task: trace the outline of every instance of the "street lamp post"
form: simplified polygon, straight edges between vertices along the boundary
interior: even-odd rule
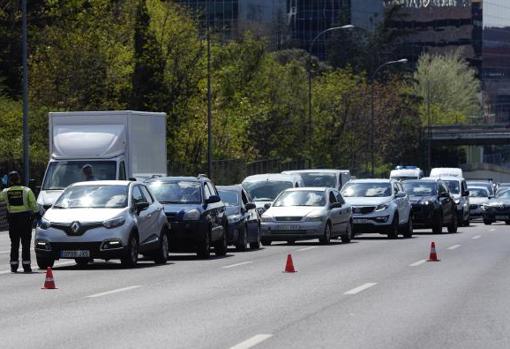
[[[371,111],[371,127],[370,140],[371,162],[371,176],[374,177],[375,173],[375,148],[374,150],[375,144],[374,140],[375,138],[375,125],[374,90],[374,80],[378,72],[383,68],[389,65],[407,63],[408,61],[406,58],[398,60],[385,62],[378,67],[371,76],[370,80],[371,92],[371,101],[370,105]]]
[[[308,138],[309,144],[308,144],[310,156],[311,156],[312,140],[312,52],[314,45],[319,38],[326,33],[338,30],[351,29],[355,27],[350,24],[348,25],[333,27],[329,28],[322,31],[315,36],[311,42],[309,47],[308,64],[308,108],[309,106],[308,115]]]
[[[210,179],[212,176],[212,101],[211,78],[211,50],[210,27],[210,1],[208,1],[206,14],[207,18],[206,20],[207,24],[207,128],[208,132],[207,145],[207,154],[208,172],[207,174]]]
[[[22,118],[23,138],[23,169],[24,183],[28,186],[30,177],[29,150],[29,139],[28,116],[29,109],[28,108],[28,68],[27,57],[28,53],[27,32],[27,0],[22,0],[22,56],[23,78],[23,114]]]

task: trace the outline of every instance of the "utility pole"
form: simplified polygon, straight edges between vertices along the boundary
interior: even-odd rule
[[[28,67],[27,58],[28,54],[27,31],[27,0],[22,0],[22,58],[23,80],[23,115],[22,119],[23,129],[23,168],[24,184],[28,187],[30,176],[29,151],[29,139],[28,116],[29,109],[28,100]]]
[[[207,9],[206,13],[207,19],[207,104],[208,102],[207,111],[207,118],[208,140],[207,156],[208,166],[208,177],[212,179],[212,102],[211,79],[211,50],[210,27],[210,18],[209,20],[210,12],[210,0],[207,3]]]
[[[428,152],[427,150],[428,158],[428,169],[430,172],[431,166],[431,115],[430,104],[431,106],[430,100],[431,96],[430,87],[430,81],[431,80],[427,79],[427,120],[428,128],[427,126],[428,132]]]

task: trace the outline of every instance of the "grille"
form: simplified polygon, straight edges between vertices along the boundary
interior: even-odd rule
[[[375,209],[375,207],[371,206],[369,207],[354,207],[352,208],[352,212],[355,214],[365,214],[372,213]]]
[[[297,222],[302,220],[302,217],[275,217],[276,221],[289,222]]]
[[[81,236],[87,231],[91,229],[103,226],[103,224],[99,222],[95,223],[79,223],[80,225],[78,231],[74,232],[71,227],[74,222],[69,224],[55,223],[51,223],[51,227],[64,231],[67,235],[72,236]]]

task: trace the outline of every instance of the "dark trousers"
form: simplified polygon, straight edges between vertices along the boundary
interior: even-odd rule
[[[32,214],[29,212],[24,212],[22,213],[12,213],[8,215],[9,229],[9,235],[11,242],[11,250],[10,257],[11,265],[15,266],[19,265],[19,253],[20,241],[22,248],[22,261],[23,265],[30,265],[31,258],[30,257],[30,250],[32,230]]]

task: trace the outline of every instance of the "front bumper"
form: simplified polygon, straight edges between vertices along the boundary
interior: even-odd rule
[[[427,205],[421,204],[412,204],[413,226],[418,227],[427,228],[431,227],[436,216],[436,210],[435,206],[431,204]]]
[[[325,227],[326,221],[322,221],[318,222],[261,222],[261,238],[266,240],[277,241],[302,240],[318,238],[324,236]]]
[[[194,252],[199,245],[203,243],[207,234],[209,233],[209,224],[204,221],[169,221],[171,227],[170,229],[169,240],[170,250],[174,252]]]
[[[504,206],[506,207],[488,207],[483,210],[483,216],[484,220],[487,220],[495,222],[496,221],[506,221],[510,220],[510,207]]]
[[[392,230],[392,225],[394,214],[393,210],[388,209],[381,211],[375,211],[371,213],[367,214],[353,214],[353,229],[354,233],[358,234],[363,233],[387,233]]]

